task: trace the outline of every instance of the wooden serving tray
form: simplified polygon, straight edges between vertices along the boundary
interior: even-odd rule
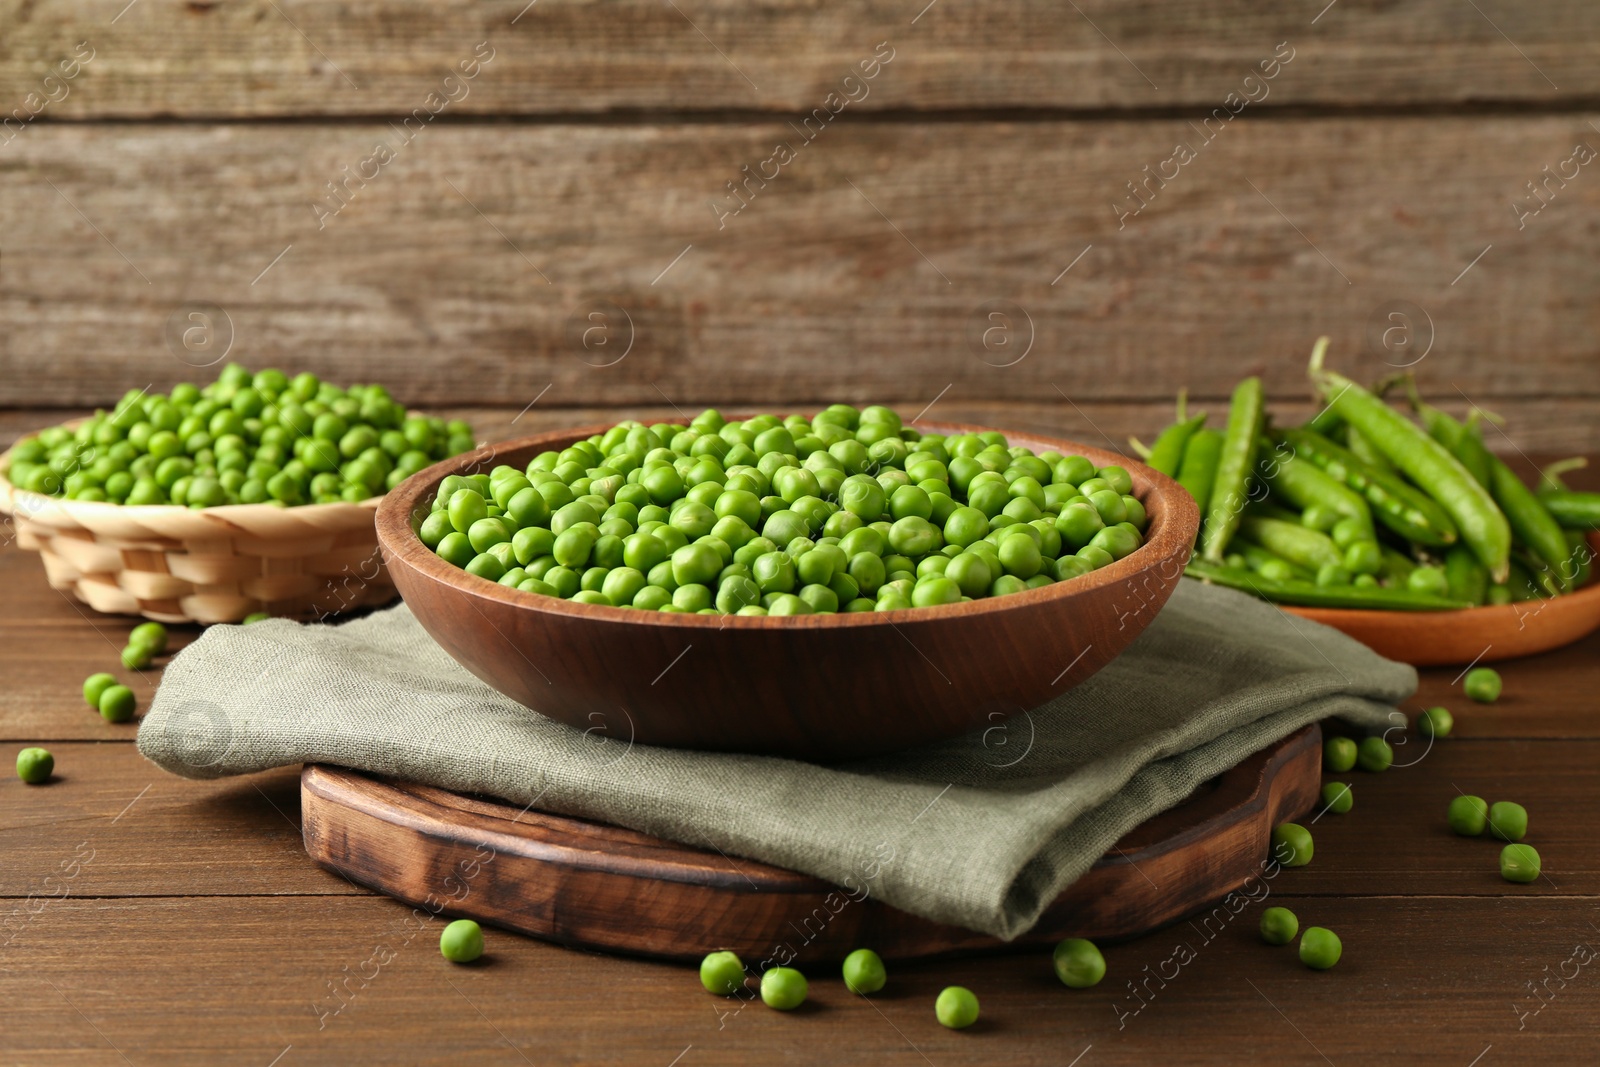
[[[895,959],[1002,949],[1008,944],[980,933],[915,917],[870,897],[860,901],[825,881],[753,861],[695,849],[624,829],[326,766],[307,765],[301,779],[304,844],[311,858],[353,880],[427,909],[472,918],[556,942],[650,956],[696,960],[711,950],[730,949],[753,961],[770,958],[785,944],[800,961],[837,959],[864,945]],[[1320,790],[1321,731],[1312,724],[1201,786],[1188,800],[1132,830],[1049,908],[1036,927],[1010,945],[1035,945],[1070,936],[1110,939],[1133,937],[1186,916],[1247,882],[1268,858],[1270,827],[1312,809]]]

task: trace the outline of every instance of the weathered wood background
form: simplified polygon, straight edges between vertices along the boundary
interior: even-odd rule
[[[1263,370],[1276,399],[1304,401],[1303,359],[1317,333],[1333,334],[1337,364],[1369,379],[1409,365],[1447,407],[1475,402],[1509,417],[1507,448],[1600,448],[1599,167],[1582,162],[1600,150],[1600,9],[1579,0],[1310,0],[1283,5],[1139,0],[853,3],[294,0],[0,0],[0,289],[0,408],[84,408],[140,386],[208,376],[220,356],[351,380],[383,380],[413,404],[577,408],[886,399],[969,411],[1008,401],[1033,428],[1148,434],[1179,386],[1214,402],[1247,370]]]

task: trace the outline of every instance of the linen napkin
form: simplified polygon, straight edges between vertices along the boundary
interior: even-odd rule
[[[1039,708],[954,739],[868,760],[826,766],[779,758],[670,749],[629,743],[623,722],[587,731],[548,719],[492,690],[459,665],[430,638],[403,604],[337,626],[273,620],[247,626],[214,626],[174,658],[138,734],[139,750],[162,768],[190,778],[211,778],[309,762],[341,765],[607,823],[808,873],[919,915],[1010,939],[1030,929],[1046,906],[1130,828],[1182,800],[1201,783],[1309,722],[1335,716],[1372,730],[1402,722],[1392,706],[1415,692],[1416,672],[1332,630],[1238,593],[1185,579],[1143,634],[1102,671]]]

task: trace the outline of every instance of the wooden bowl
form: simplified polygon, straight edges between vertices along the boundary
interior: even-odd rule
[[[1492,662],[1549,651],[1574,642],[1600,629],[1600,578],[1571,595],[1508,605],[1479,607],[1447,612],[1407,612],[1291,607],[1284,608],[1297,615],[1336,628],[1387,657],[1419,667]],[[1590,534],[1590,545],[1600,553],[1600,533]]]
[[[1120,561],[1066,583],[963,604],[886,612],[778,617],[685,615],[589,605],[523,592],[474,576],[434,555],[415,532],[445,476],[507,464],[522,467],[539,452],[559,448],[607,429],[601,426],[539,435],[462,454],[418,473],[388,493],[378,507],[377,533],[389,574],[420,623],[452,656],[488,685],[546,716],[638,743],[830,760],[864,757],[957,735],[1039,705],[1093,674],[1131,642],[1158,612],[1178,580],[1199,522],[1195,503],[1174,481],[1112,452],[1037,436],[1013,435],[1013,444],[1084,455],[1097,466],[1124,465],[1150,517],[1146,545]],[[924,423],[924,432],[971,433],[978,428]]]

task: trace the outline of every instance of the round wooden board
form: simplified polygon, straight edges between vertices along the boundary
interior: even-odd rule
[[[1268,857],[1270,828],[1310,810],[1320,795],[1321,732],[1312,724],[1203,785],[1189,800],[1133,829],[1050,907],[1035,928],[1013,943],[914,916],[871,898],[860,900],[819,879],[748,860],[698,850],[624,829],[326,766],[307,765],[301,779],[304,844],[311,858],[357,882],[436,912],[469,917],[552,941],[633,954],[696,960],[711,950],[730,949],[752,961],[771,959],[786,948],[799,961],[835,960],[866,944],[886,958],[909,959],[1053,942],[1067,936],[1113,939],[1133,937],[1191,914],[1245,883]]]

